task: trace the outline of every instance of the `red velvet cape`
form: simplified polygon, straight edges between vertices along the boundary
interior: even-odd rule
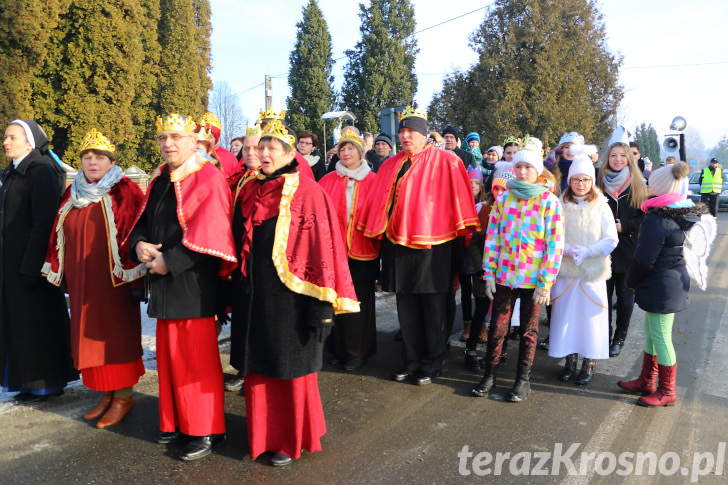
[[[385,161],[378,170],[374,185],[357,224],[357,228],[363,231],[365,236],[380,239],[384,233],[393,243],[417,249],[426,249],[480,229],[470,183],[464,166],[457,156],[427,144],[422,151],[411,157],[403,151]],[[397,176],[403,165],[409,158],[412,165],[396,187]],[[388,216],[392,203],[394,207],[390,217]]]
[[[147,273],[144,265],[134,263],[129,257],[127,239],[133,227],[143,201],[144,195],[139,187],[124,175],[100,200],[106,225],[106,232],[109,245],[109,265],[113,285],[118,286],[137,279]],[[65,242],[63,224],[66,216],[73,206],[70,200],[71,188],[70,185],[64,193],[54,224],[46,256],[46,261],[41,271],[53,285],[59,286],[63,278],[64,266]]]
[[[228,177],[235,173],[242,164],[231,152],[224,148],[216,145],[213,149],[213,155],[218,161],[225,176]]]
[[[235,248],[232,233],[232,196],[223,174],[204,157],[195,154],[169,175],[174,186],[177,203],[177,213],[178,221],[183,231],[182,244],[192,251],[217,257],[223,261],[220,272],[220,276],[228,276],[236,266]],[[162,164],[154,173],[147,189],[146,196],[132,226],[135,226],[145,209],[153,187],[166,164]]]
[[[319,182],[331,199],[337,210],[337,215],[341,233],[345,235],[349,258],[357,260],[367,261],[375,259],[379,256],[380,239],[365,237],[361,230],[356,229],[356,222],[368,195],[374,185],[376,174],[371,172],[362,180],[356,182],[349,221],[347,225],[347,210],[346,189],[349,178],[340,176],[335,172],[329,172]]]
[[[343,237],[340,232],[335,208],[322,188],[313,180],[293,172],[263,183],[262,174],[258,178],[242,185],[235,204],[236,210],[241,210],[245,223],[240,261],[242,274],[246,276],[254,226],[277,215],[272,257],[281,282],[293,292],[313,297],[331,303],[336,314],[359,312],[359,306],[349,271]]]

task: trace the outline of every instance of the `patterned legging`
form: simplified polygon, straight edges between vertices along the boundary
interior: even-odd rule
[[[644,328],[645,334],[645,352],[651,355],[657,355],[659,365],[671,366],[676,363],[676,356],[672,340],[672,328],[674,320],[674,314],[661,314],[645,312]]]
[[[494,297],[491,324],[489,328],[487,350],[487,363],[497,365],[500,361],[504,341],[508,333],[514,305],[516,301],[520,296],[520,339],[518,365],[531,366],[533,362],[538,334],[539,316],[541,305],[536,305],[533,299],[534,289],[513,289],[505,286],[497,285]]]

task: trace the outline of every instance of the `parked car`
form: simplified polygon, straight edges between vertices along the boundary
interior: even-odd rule
[[[691,174],[689,178],[689,183],[688,198],[697,203],[701,201],[700,185],[699,182],[701,171],[696,171]],[[718,207],[728,209],[728,169],[722,169],[723,184],[722,191],[719,197]]]

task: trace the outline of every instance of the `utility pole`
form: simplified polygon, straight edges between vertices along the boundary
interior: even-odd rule
[[[272,108],[272,94],[271,75],[265,75],[265,109],[266,111]]]

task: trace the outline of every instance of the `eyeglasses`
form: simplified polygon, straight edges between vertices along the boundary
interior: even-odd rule
[[[303,145],[312,145],[312,142],[310,141],[300,140],[299,139],[298,144]]]
[[[157,136],[159,142],[163,142],[167,140],[167,139],[171,139],[174,143],[185,137],[195,137],[195,135],[190,133],[188,134],[171,133],[168,135],[163,133],[158,135],[158,138]]]
[[[574,178],[572,177],[569,182],[575,185],[587,185],[592,183],[592,179],[590,178]]]
[[[640,153],[638,152],[633,151],[633,153],[632,151],[634,157],[639,157],[640,155]]]

